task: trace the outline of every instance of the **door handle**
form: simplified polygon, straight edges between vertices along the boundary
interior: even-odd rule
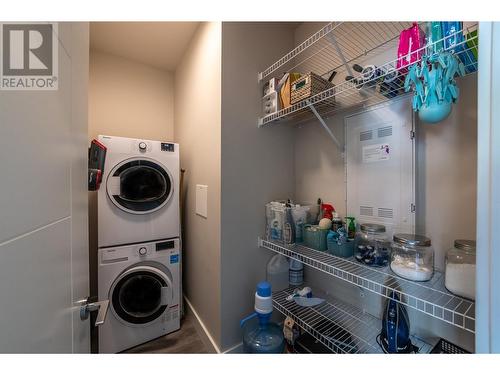
[[[83,301],[80,308],[80,316],[81,320],[86,320],[90,317],[90,312],[99,311],[95,322],[96,327],[103,324],[106,318],[107,313],[109,304],[109,300],[98,301],[96,302],[92,302],[90,297]]]

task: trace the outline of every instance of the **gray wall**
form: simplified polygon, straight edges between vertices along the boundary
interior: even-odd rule
[[[292,48],[293,32],[288,24],[266,23],[223,23],[222,36],[222,145],[221,238],[221,292],[222,350],[227,349],[241,341],[242,332],[239,326],[239,320],[253,311],[254,291],[257,282],[265,279],[265,266],[271,255],[267,250],[259,249],[257,245],[257,237],[263,235],[265,224],[264,204],[272,200],[293,197],[294,186],[293,153],[293,129],[286,125],[257,128],[257,120],[261,113],[261,94],[257,80],[257,73]]]
[[[221,202],[221,24],[217,22],[201,24],[197,30],[175,73],[175,125],[174,129],[175,141],[180,144],[181,168],[186,169],[183,190],[184,202],[182,202],[184,221],[183,265],[184,293],[218,347],[220,347],[221,337],[221,256],[220,252],[221,240],[221,216],[220,212]],[[208,185],[208,217],[204,218],[195,214],[195,188],[197,184]]]
[[[461,95],[450,116],[441,123],[434,125],[422,124],[416,121],[417,138],[416,142],[417,210],[417,232],[426,233],[432,240],[436,255],[436,267],[443,270],[445,253],[453,244],[455,238],[466,238],[475,239],[476,218],[477,104],[477,75],[473,75],[459,79]],[[318,197],[333,204],[343,217],[345,213],[345,205],[344,162],[339,151],[316,120],[297,125],[295,131],[295,197],[300,202],[315,202]],[[380,314],[384,299],[369,292],[363,292],[357,288],[311,269],[305,270],[307,283],[321,288],[376,315]],[[441,322],[408,308],[414,332],[423,336],[435,337],[439,335],[459,344],[470,350],[474,350],[474,335]],[[344,139],[344,118],[353,111],[333,115],[325,121],[338,139]],[[295,30],[296,45],[324,24],[317,23],[304,23]]]

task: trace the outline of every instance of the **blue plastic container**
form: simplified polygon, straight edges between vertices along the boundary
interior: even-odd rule
[[[354,240],[349,240],[346,242],[339,245],[336,239],[332,239],[330,236],[327,238],[327,242],[328,252],[333,255],[346,258],[351,257],[353,256],[354,252]]]
[[[276,323],[268,322],[263,324],[257,319],[253,319],[244,323],[243,344],[244,353],[267,354],[279,354],[284,352],[285,343],[282,328]]]
[[[241,320],[240,324],[243,329],[243,348],[245,353],[272,354],[276,354],[283,353],[285,345],[284,336],[281,328],[278,324],[270,322],[272,311],[272,301],[271,284],[264,281],[257,285],[255,296],[255,312]]]
[[[320,229],[319,226],[306,224],[303,228],[303,232],[304,244],[307,247],[320,251],[327,251],[327,239],[328,229]]]

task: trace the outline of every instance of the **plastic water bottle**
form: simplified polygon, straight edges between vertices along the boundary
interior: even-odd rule
[[[303,285],[304,273],[304,268],[303,263],[296,259],[291,259],[290,261],[289,272],[289,284],[293,286]]]
[[[255,297],[255,312],[249,316],[241,320],[240,325],[243,329],[243,348],[245,353],[263,353],[276,354],[283,353],[285,344],[283,332],[279,325],[270,322],[273,307],[272,306],[271,285],[267,282],[260,282],[257,286]]]
[[[267,280],[271,285],[272,289],[275,291],[280,291],[288,288],[289,284],[289,264],[288,259],[284,256],[280,254],[275,254],[270,260],[267,265]]]

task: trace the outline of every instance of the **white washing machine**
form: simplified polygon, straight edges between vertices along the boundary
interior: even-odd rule
[[[99,300],[109,299],[109,310],[104,323],[99,329],[99,353],[116,353],[180,329],[180,239],[170,239],[170,240],[99,249],[98,259]]]
[[[106,159],[103,174],[103,182],[98,192],[98,244],[100,248],[105,247],[159,240],[180,237],[179,198],[179,144],[101,135],[97,139],[107,147]]]

